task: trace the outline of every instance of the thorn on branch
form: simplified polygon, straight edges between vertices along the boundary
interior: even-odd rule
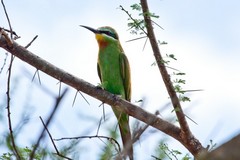
[[[37,35],[24,47],[26,48],[30,47],[33,42],[37,39],[38,35]]]
[[[163,30],[165,29],[159,25],[159,24],[152,20],[151,20],[153,23],[157,25],[157,26]]]
[[[106,120],[105,113],[105,109],[104,102],[102,102],[98,107],[104,106],[103,107],[103,116],[104,122]]]
[[[58,97],[60,97],[61,93],[61,84],[62,84],[60,80],[57,84],[59,84],[59,88]]]
[[[13,35],[12,27],[10,21],[10,19],[7,12],[6,7],[3,1],[4,0],[1,0],[1,1],[4,11],[6,17],[9,25],[11,35],[11,39],[13,39],[12,35]]]
[[[129,42],[137,40],[144,38],[147,38],[147,36],[142,36],[144,37],[140,37],[128,40],[125,42]]]
[[[41,86],[41,81],[39,73],[39,70],[37,68],[32,78],[32,82],[33,81],[37,73],[38,79],[38,81]]]
[[[74,97],[74,99],[72,104],[72,108],[74,105],[76,100],[77,94],[78,92],[89,106],[90,106],[90,103],[89,102],[82,93],[78,90],[77,91]]]

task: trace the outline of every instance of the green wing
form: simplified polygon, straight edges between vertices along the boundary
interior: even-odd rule
[[[125,90],[125,97],[126,95],[125,99],[129,101],[131,101],[131,83],[130,70],[130,66],[127,58],[125,54],[123,53],[121,53],[119,57],[120,61],[120,70],[123,81],[124,88]]]

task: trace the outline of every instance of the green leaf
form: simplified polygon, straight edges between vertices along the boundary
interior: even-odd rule
[[[183,91],[181,86],[178,84],[174,86],[174,88],[177,93],[184,94],[186,92],[184,91]]]
[[[155,18],[159,18],[159,16],[154,13],[148,12],[144,12],[146,13],[141,13],[138,15],[142,16],[143,14],[150,17]]]
[[[176,150],[172,150],[173,153],[177,155],[177,154],[181,155],[182,153],[180,151]]]
[[[186,83],[186,80],[180,79],[175,79],[174,81],[173,79],[173,83],[184,84]]]
[[[174,54],[171,54],[167,55],[167,56],[175,60],[178,60],[176,59]]]
[[[142,11],[142,8],[140,4],[134,3],[136,4],[134,4],[130,6],[132,9],[133,10]]]
[[[183,96],[179,96],[180,101],[184,102],[188,101],[189,103],[191,101],[189,97]]]
[[[168,61],[161,59],[161,63],[163,64],[167,64],[171,61]]]

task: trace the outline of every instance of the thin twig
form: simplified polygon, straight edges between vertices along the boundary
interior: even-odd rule
[[[56,152],[58,156],[59,156],[66,159],[71,160],[73,159],[67,157],[63,155],[59,152],[55,143],[52,137],[52,136],[49,131],[43,120],[41,116],[39,117],[42,123],[50,138]]]
[[[20,154],[18,152],[17,147],[15,143],[15,142],[12,128],[11,119],[10,113],[11,115],[10,108],[10,83],[12,67],[13,62],[14,58],[14,57],[12,54],[11,57],[9,68],[8,71],[9,75],[8,73],[7,90],[7,106],[8,118],[9,128],[11,140],[13,146],[13,150],[15,155],[17,159],[21,159]],[[6,17],[8,22],[11,34],[10,33],[11,37],[11,41],[3,29],[1,29],[1,33],[0,34],[2,34],[6,39],[9,47],[13,46],[12,45],[12,41],[13,37],[12,34],[13,36],[12,28],[8,14],[4,3],[3,0],[1,0],[1,1],[4,11]]]
[[[10,88],[11,74],[12,68],[14,56],[12,55],[11,54],[10,66],[9,64],[8,73],[7,88],[7,93],[6,91],[7,97],[7,106],[8,122],[9,129],[11,140],[11,141],[13,148],[14,153],[17,159],[21,159],[20,154],[18,152],[17,146],[16,146],[13,132],[12,127],[11,119],[10,102],[11,98],[10,97],[10,92],[11,86]]]
[[[58,107],[63,98],[66,94],[68,90],[68,88],[66,88],[61,95],[56,98],[55,106],[54,106],[52,111],[51,112],[50,116],[48,118],[46,124],[46,126],[47,128],[53,118],[56,112],[59,107]],[[30,160],[33,160],[34,158],[35,153],[38,147],[40,142],[44,136],[45,130],[45,129],[44,127],[35,145],[34,146],[34,147],[30,155]]]
[[[10,84],[11,78],[12,66],[14,57],[15,56],[11,55],[10,66],[9,64],[8,72],[7,89],[7,105],[8,119],[8,123],[10,135],[13,148],[14,153],[17,159],[20,160],[21,158],[19,153],[18,152],[17,147],[15,143],[14,134],[13,134],[11,118],[10,103],[11,98],[10,97],[10,87],[11,89]],[[10,46],[11,48],[12,44],[12,28],[9,17],[8,16],[7,10],[3,1],[4,0],[1,0],[2,5],[4,10],[4,12],[6,16],[11,33],[11,40],[9,39],[7,35],[3,29],[1,29],[1,33],[6,39],[9,47]]]
[[[7,51],[5,54],[5,58],[4,58],[2,67],[0,69],[0,74],[1,74],[6,64],[7,59],[8,55]]]
[[[2,5],[4,10],[5,15],[7,19],[10,30],[11,39],[13,39],[13,35],[12,37],[13,34],[13,32],[12,28],[8,14],[4,3],[3,0],[1,0]]]
[[[79,139],[83,139],[85,138],[92,139],[93,138],[106,139],[112,143],[115,143],[118,147],[119,152],[120,150],[120,145],[117,140],[111,137],[96,135],[92,136],[85,136],[71,137],[65,137],[57,139],[52,139],[55,141],[70,140],[77,139],[75,140]]]
[[[131,15],[128,11],[124,9],[122,5],[120,5],[120,9],[124,11],[135,24],[146,34],[144,35],[148,35],[146,31],[139,25],[138,24],[138,23]]]

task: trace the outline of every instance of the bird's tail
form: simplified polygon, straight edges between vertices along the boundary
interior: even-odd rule
[[[120,113],[114,109],[113,109],[116,116],[118,120],[119,127],[122,140],[124,148],[123,151],[123,157],[126,157],[126,155],[128,156],[130,160],[133,160],[133,148],[132,143],[131,132],[129,124],[129,117],[128,115],[124,113]]]

